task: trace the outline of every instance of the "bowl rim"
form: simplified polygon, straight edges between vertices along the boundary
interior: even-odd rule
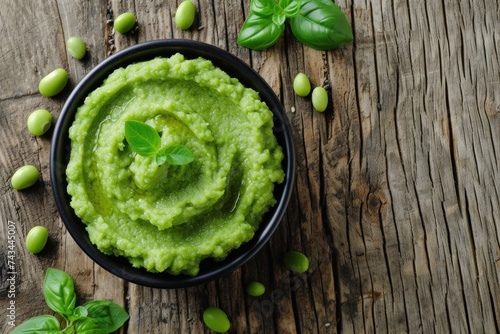
[[[64,224],[72,237],[81,249],[96,263],[109,272],[122,279],[140,285],[157,288],[182,288],[209,282],[220,278],[239,268],[259,252],[269,240],[283,218],[294,188],[296,175],[296,157],[292,129],[283,106],[270,86],[257,72],[241,59],[223,49],[204,42],[180,39],[169,39],[144,42],[126,48],[110,56],[95,66],[74,88],[64,104],[54,128],[50,153],[50,175],[53,194],[58,211]],[[202,260],[202,264],[208,262],[207,266],[216,264],[216,268],[204,271],[201,267],[198,276],[176,275],[165,273],[151,273],[142,268],[134,268],[126,258],[104,254],[90,242],[84,224],[75,214],[69,203],[70,197],[66,190],[66,169],[69,149],[68,129],[73,121],[76,110],[90,92],[101,85],[104,79],[116,69],[140,61],[152,59],[159,56],[170,56],[178,52],[188,59],[202,57],[209,60],[231,76],[235,77],[247,87],[257,90],[262,101],[266,103],[273,113],[275,124],[274,131],[282,146],[284,158],[282,163],[286,177],[283,183],[275,185],[275,191],[280,194],[275,205],[266,214],[253,238],[236,249],[232,250],[223,261]],[[268,216],[270,221],[266,224],[262,223]]]

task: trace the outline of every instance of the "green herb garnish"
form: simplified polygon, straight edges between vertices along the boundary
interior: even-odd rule
[[[352,41],[353,35],[351,28],[345,16],[337,5],[330,0],[278,0],[252,0],[250,6],[251,11],[241,29],[237,42],[241,46],[256,50],[263,50],[275,44],[284,31],[286,18],[290,20],[291,31],[298,40],[309,47],[319,50],[325,50],[335,48]]]
[[[151,157],[155,156],[157,164],[160,165],[167,163],[171,165],[184,165],[194,161],[194,155],[186,146],[180,145],[167,146],[162,148],[160,136],[156,130],[147,124],[137,121],[125,121],[125,136],[126,140],[132,149],[134,151],[139,155],[146,157]]]
[[[27,320],[14,328],[11,334],[32,333],[56,333],[60,334],[79,333],[110,333],[115,331],[122,326],[129,317],[128,313],[121,307],[113,302],[104,300],[91,301],[79,306],[75,307],[76,301],[76,294],[74,288],[74,282],[71,276],[63,271],[53,268],[48,268],[46,274],[43,286],[43,293],[46,303],[53,311],[58,313],[66,322],[66,327],[61,330],[59,321],[53,315],[46,315],[36,316]]]
[[[168,146],[163,148],[159,150],[158,154],[156,156],[156,160],[159,165],[166,163],[173,165],[184,165],[189,163],[193,161],[194,157],[191,151],[187,147],[180,145],[174,145],[172,146]]]
[[[136,121],[125,121],[125,137],[128,143],[134,151],[138,154],[142,156],[147,157],[155,156],[158,152],[160,148],[161,143],[161,139],[158,133],[150,126],[144,123]]]

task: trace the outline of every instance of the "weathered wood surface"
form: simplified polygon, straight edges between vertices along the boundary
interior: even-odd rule
[[[144,1],[0,0],[0,279],[0,333],[10,332],[6,311],[11,300],[15,300],[17,324],[34,315],[51,313],[42,300],[41,285],[46,267],[55,266],[73,275],[81,302],[93,299],[112,299],[125,307],[131,316],[122,333],[208,333],[200,318],[204,307],[216,305],[227,311],[232,323],[231,333],[334,333],[389,332],[435,333],[455,332],[491,333],[499,331],[500,305],[500,6],[497,0],[432,1],[336,0],[347,16],[355,33],[354,43],[333,51],[321,52],[302,46],[287,29],[284,38],[266,52],[252,52],[236,45],[237,34],[249,10],[248,1],[197,1],[197,22],[189,32],[176,29],[172,19],[177,1]],[[97,266],[77,247],[58,216],[49,180],[50,134],[36,139],[25,130],[26,117],[35,108],[48,108],[56,117],[70,90],[92,68],[111,53],[137,43],[162,38],[183,38],[204,41],[228,50],[253,66],[271,85],[282,101],[294,129],[298,160],[297,183],[287,214],[267,247],[243,267],[223,279],[204,285],[178,290],[151,289],[124,282]],[[332,97],[328,111],[321,114],[312,110],[310,100],[294,96],[291,83],[298,71],[308,73],[314,85],[326,85]],[[70,86],[57,98],[44,98],[36,91],[40,77],[59,66],[70,72]],[[15,191],[10,188],[10,175],[23,164],[35,164],[42,172],[41,181],[28,191]],[[40,223],[50,230],[50,244],[39,257],[27,253],[23,245],[27,230]],[[125,36],[113,33],[106,19],[111,10],[115,15],[130,10],[138,16],[138,31]],[[284,251],[297,248],[309,256],[312,268],[305,274],[293,275],[280,264]],[[9,221],[15,225],[16,247],[15,299],[8,297],[7,253]],[[88,45],[88,55],[82,62],[73,60],[65,50],[65,40],[72,35],[80,36]],[[257,278],[269,288],[263,297],[251,298],[242,291],[245,283]]]

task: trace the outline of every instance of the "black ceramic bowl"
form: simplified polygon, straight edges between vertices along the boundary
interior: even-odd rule
[[[62,219],[73,238],[86,254],[102,267],[122,279],[141,285],[159,288],[174,288],[185,287],[210,281],[229,273],[242,265],[257,253],[269,239],[281,221],[290,198],[295,179],[295,155],[290,124],[285,115],[283,107],[271,88],[256,72],[240,59],[225,51],[209,44],[186,40],[157,40],[136,45],[123,50],[111,56],[94,68],[74,89],[67,100],[59,116],[53,135],[50,162],[51,179],[55,200]],[[202,261],[198,276],[174,275],[163,273],[152,273],[140,268],[134,268],[125,258],[107,255],[101,252],[90,241],[84,225],[70,206],[70,196],[67,192],[66,170],[70,151],[70,143],[68,132],[78,107],[82,104],[87,95],[102,84],[104,80],[116,69],[133,63],[152,59],[159,56],[170,56],[176,53],[181,53],[187,58],[202,57],[211,61],[231,76],[239,79],[242,84],[257,91],[262,99],[274,114],[274,131],[285,157],[282,163],[286,176],[285,181],[275,187],[275,196],[277,203],[265,216],[253,239],[231,252],[225,260],[217,262],[209,259]]]

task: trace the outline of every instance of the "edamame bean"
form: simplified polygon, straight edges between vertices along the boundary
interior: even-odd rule
[[[44,109],[39,109],[32,112],[29,116],[27,120],[27,128],[30,133],[35,136],[40,136],[47,132],[51,125],[52,119],[52,114],[48,110]]]
[[[251,296],[258,297],[258,296],[262,296],[265,292],[266,289],[264,285],[261,283],[257,281],[252,281],[254,282],[249,283],[246,288],[246,292]]]
[[[56,95],[63,90],[68,80],[68,75],[67,71],[61,68],[58,68],[47,75],[40,80],[39,85],[39,89],[40,93],[44,96],[50,97]]]
[[[36,183],[40,175],[39,171],[35,166],[31,165],[26,165],[17,169],[13,175],[11,179],[11,184],[13,188],[17,190],[21,190],[29,187]]]
[[[114,27],[115,31],[116,31],[123,34],[126,33],[131,30],[134,26],[136,22],[136,18],[134,14],[130,12],[125,12],[118,16],[114,21]]]
[[[28,233],[26,237],[26,242],[25,242],[27,250],[31,253],[36,254],[42,251],[45,246],[48,239],[48,231],[45,227],[41,226],[34,226]]]
[[[86,53],[86,46],[82,39],[78,37],[74,36],[68,39],[66,43],[66,47],[71,56],[78,60],[82,60]]]
[[[230,323],[228,318],[224,311],[219,308],[215,307],[208,307],[203,313],[203,320],[206,326],[212,330],[218,333],[223,333],[228,331],[230,327]]]
[[[196,8],[194,4],[191,0],[184,0],[178,7],[175,14],[175,23],[179,29],[188,29],[193,24],[195,17]]]
[[[326,91],[323,87],[315,87],[312,93],[312,98],[311,96],[313,106],[318,112],[322,112],[326,110],[328,103],[328,95]]]
[[[307,271],[309,267],[309,261],[307,257],[302,253],[297,251],[288,251],[284,256],[284,263],[287,268],[295,272],[299,273],[303,273]]]
[[[311,89],[311,85],[309,79],[306,74],[302,73],[298,73],[295,78],[293,84],[293,88],[295,93],[299,96],[304,97],[308,95],[310,93]]]

